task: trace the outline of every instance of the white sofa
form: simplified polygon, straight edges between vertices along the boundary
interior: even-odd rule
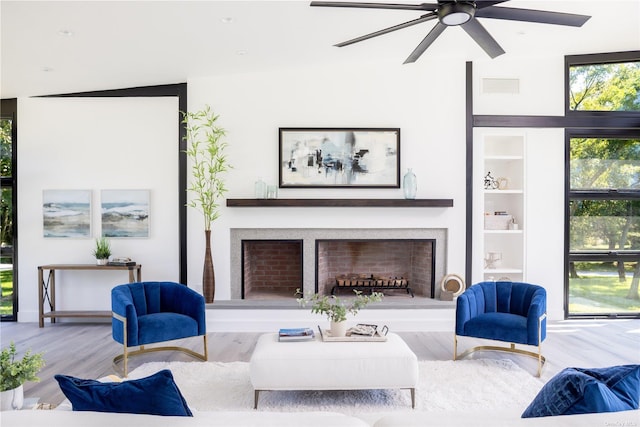
[[[261,426],[280,427],[371,427],[368,423],[357,418],[338,413],[322,412],[301,412],[295,413],[255,411],[249,412],[234,412],[194,411],[194,417],[167,417],[147,415],[57,410],[22,410],[0,412],[0,426],[5,427],[36,427],[40,426],[55,427],[113,427],[117,426],[154,427],[170,426],[175,427],[251,427]]]
[[[325,412],[301,412],[293,413],[254,411],[240,412],[194,412],[194,417],[165,417],[146,415],[88,412],[36,410],[0,411],[0,426],[5,427],[33,427],[37,426],[58,427],[112,427],[117,426],[158,427],[168,426],[175,427],[255,427],[259,426],[276,427],[371,427],[371,424],[355,417],[337,413]],[[519,426],[538,427],[628,427],[640,425],[640,410],[619,412],[522,419],[520,411],[511,410],[484,412],[480,411],[468,412],[424,412],[408,410],[401,412],[383,415],[373,423],[373,427],[422,427],[426,426],[443,427],[515,427]]]
[[[419,412],[390,414],[382,417],[374,423],[373,427],[425,427],[429,426],[440,427],[461,427],[465,426],[482,427],[515,427],[519,426],[540,427],[623,427],[640,426],[640,410],[587,414],[529,418],[521,418],[522,410],[504,410],[485,412],[478,411],[462,412]]]

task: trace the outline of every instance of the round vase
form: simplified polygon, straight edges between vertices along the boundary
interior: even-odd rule
[[[404,195],[405,199],[415,199],[417,191],[417,181],[416,176],[410,167],[407,172],[403,178],[403,187]]]
[[[332,338],[333,337],[344,337],[346,334],[347,326],[347,322],[345,321],[338,322],[334,321],[331,321],[330,328]]]
[[[0,392],[0,410],[3,411],[14,410],[18,410],[22,408],[24,400],[23,385],[20,386],[11,390]]]
[[[104,258],[106,259],[96,259],[96,264],[99,265],[107,265],[108,263],[108,258]]]

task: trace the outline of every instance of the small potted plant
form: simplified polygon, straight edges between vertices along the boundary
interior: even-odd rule
[[[24,398],[23,385],[26,381],[40,381],[36,375],[45,364],[43,356],[43,353],[33,353],[29,349],[21,359],[16,359],[17,352],[13,340],[9,347],[1,350],[0,357],[0,396],[1,410],[21,409],[22,407]]]
[[[97,265],[106,265],[111,255],[111,251],[110,244],[109,240],[105,237],[101,237],[96,239],[96,245],[93,254],[95,256]]]
[[[346,298],[342,299],[334,295],[321,295],[316,293],[305,297],[303,296],[297,299],[298,303],[304,307],[311,303],[311,313],[324,314],[331,323],[331,336],[345,336],[347,313],[354,315],[361,309],[372,302],[378,302],[382,300],[384,294],[377,292],[373,292],[369,295],[364,295],[360,290],[354,290],[355,298]],[[295,295],[303,295],[299,288]]]

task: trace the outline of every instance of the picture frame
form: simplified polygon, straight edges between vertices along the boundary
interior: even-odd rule
[[[101,190],[101,236],[111,238],[149,238],[149,215],[150,211],[149,190]]]
[[[400,188],[400,128],[299,128],[288,127],[279,129],[279,188]]]
[[[78,190],[52,189],[50,190],[43,190],[42,207],[43,211],[43,238],[91,238],[91,212],[92,190]]]

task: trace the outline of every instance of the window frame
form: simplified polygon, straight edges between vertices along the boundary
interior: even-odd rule
[[[626,51],[624,52],[602,53],[595,54],[573,55],[565,56],[565,90],[564,94],[565,104],[565,117],[570,118],[591,118],[597,120],[605,120],[604,127],[614,127],[621,125],[626,127],[628,122],[622,119],[635,118],[640,118],[640,111],[600,111],[570,110],[570,68],[574,66],[589,65],[612,64],[630,62],[640,62],[640,51]]]
[[[17,177],[17,145],[18,135],[17,128],[18,124],[17,117],[17,98],[5,99],[0,100],[0,117],[12,120],[12,126],[11,131],[12,135],[12,168],[10,177],[0,177],[0,188],[12,188],[12,203],[13,207],[12,212],[13,236],[13,288],[12,315],[0,315],[0,321],[17,321],[18,311],[18,289],[19,285],[18,274],[18,210]]]
[[[619,191],[615,189],[583,190],[572,190],[570,186],[570,158],[571,138],[615,138],[624,139],[629,138],[640,139],[640,127],[634,128],[565,128],[565,243],[564,302],[565,318],[595,318],[599,317],[618,318],[640,318],[640,313],[626,312],[602,313],[570,313],[569,308],[570,278],[570,263],[584,261],[621,262],[640,262],[640,250],[610,251],[604,250],[600,252],[571,251],[570,244],[570,204],[572,200],[640,200],[640,190],[633,190],[627,189]],[[640,118],[640,114],[636,113],[634,115]],[[625,112],[625,116],[629,116],[629,112]]]

